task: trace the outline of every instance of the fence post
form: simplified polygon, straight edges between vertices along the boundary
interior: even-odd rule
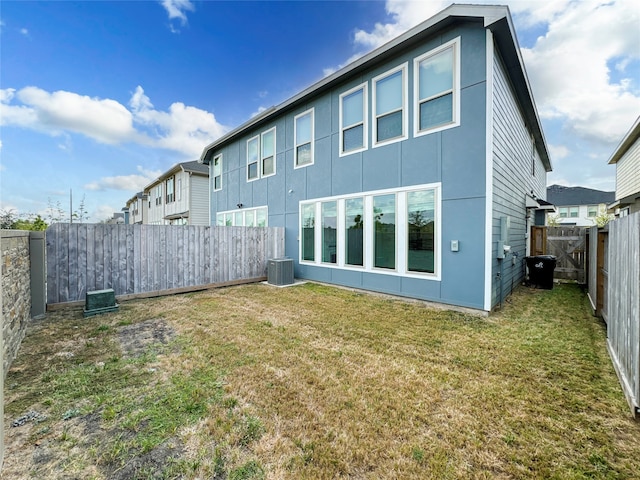
[[[45,242],[45,231],[31,231],[29,235],[30,276],[31,298],[31,309],[30,314],[31,318],[39,317],[44,315],[46,311],[46,275]]]

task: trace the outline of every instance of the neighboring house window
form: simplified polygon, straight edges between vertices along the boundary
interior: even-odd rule
[[[173,202],[175,197],[174,184],[175,179],[172,175],[172,177],[168,178],[166,182],[166,202],[169,203]]]
[[[414,132],[416,136],[451,127],[459,124],[459,60],[459,40],[456,39],[419,57],[414,60],[414,96],[416,104],[414,111]]]
[[[179,201],[181,200],[182,194],[182,178],[178,178],[177,181],[176,196],[176,200]]]
[[[364,207],[363,198],[350,198],[345,200],[345,264],[356,266],[363,266],[364,254]]]
[[[261,134],[261,177],[270,176],[276,174],[276,163],[275,159],[276,145],[276,130],[275,127]]]
[[[216,226],[240,226],[251,227],[255,226],[262,227],[267,227],[268,211],[268,207],[258,207],[254,208],[244,209],[240,211],[236,210],[223,212],[218,212],[216,215]]]
[[[296,168],[313,164],[314,160],[314,145],[313,147],[314,140],[313,136],[314,124],[314,109],[309,110],[296,116],[294,120],[294,136],[295,140],[294,163],[294,167]]]
[[[573,218],[577,218],[579,215],[579,207],[577,206],[571,206],[573,207],[569,207],[569,217]]]
[[[407,138],[407,92],[406,79],[407,63],[372,79],[373,101],[373,147]]]
[[[598,213],[598,206],[596,205],[589,205],[588,208],[588,217],[597,217]]]
[[[315,203],[303,204],[301,210],[301,228],[302,232],[301,237],[301,260],[306,261],[315,261]]]
[[[439,266],[440,236],[439,217],[440,213],[439,184],[423,185],[361,194],[357,196],[343,196],[300,202],[300,262],[348,269],[422,278],[439,279]]]
[[[156,206],[161,205],[162,203],[162,184],[158,184],[155,190],[155,202]]]
[[[327,263],[336,263],[337,259],[337,205],[335,201],[321,203],[322,229],[322,262]]]
[[[340,119],[340,155],[344,155],[359,152],[367,148],[367,84],[363,84],[348,91],[340,95],[339,113]]]
[[[568,216],[568,207],[559,207],[559,217],[562,218],[567,218]]]
[[[395,269],[396,249],[396,198],[395,194],[380,195],[373,198],[374,230],[373,244],[374,252],[374,262],[373,266],[377,268]]]
[[[259,136],[255,136],[247,141],[247,180],[249,181],[257,179],[259,176],[258,167],[259,145]]]
[[[213,160],[213,181],[214,191],[218,191],[222,189],[222,155],[216,155]]]

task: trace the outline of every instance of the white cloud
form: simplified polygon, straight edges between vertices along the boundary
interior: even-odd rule
[[[144,187],[150,183],[162,174],[162,171],[145,170],[142,166],[138,166],[137,169],[138,173],[134,174],[108,177],[104,177],[101,179],[91,183],[84,185],[84,188],[91,191],[116,190],[121,190],[135,192],[142,191]]]
[[[0,125],[23,127],[57,136],[70,133],[77,133],[106,144],[136,143],[155,148],[161,148],[176,151],[191,159],[200,155],[204,146],[218,138],[229,129],[219,124],[212,113],[178,102],[171,104],[168,111],[157,110],[139,85],[130,99],[129,108],[112,99],[101,99],[64,91],[48,92],[36,87],[26,87],[20,90],[11,88],[0,90]]]
[[[183,26],[187,24],[187,19],[186,12],[192,12],[196,10],[190,0],[162,0],[160,3],[166,10],[170,20],[179,20],[180,24]],[[170,25],[171,30],[174,34],[180,32],[172,25]]]
[[[36,87],[26,87],[18,91],[14,89],[7,89],[0,94],[1,125],[15,125],[49,132],[54,135],[59,135],[63,130],[80,133],[104,143],[113,144],[133,139],[136,135],[132,125],[132,115],[124,106],[114,100],[93,98],[66,91],[58,91],[51,93]],[[12,105],[14,99],[18,100],[22,105]]]
[[[567,157],[570,153],[569,149],[566,147],[562,145],[550,145],[552,144],[548,145],[552,160],[559,160]]]
[[[90,220],[98,222],[105,221],[113,217],[114,213],[119,213],[121,208],[115,208],[111,206],[107,205],[102,205],[97,207],[92,211],[90,215]]]
[[[27,36],[29,35],[29,33],[28,29],[24,28],[21,28],[19,31],[22,35]]]
[[[537,40],[532,48],[523,50],[523,55],[542,118],[561,118],[565,123],[565,128],[581,137],[602,142],[615,143],[633,122],[640,110],[640,97],[632,91],[633,81],[626,79],[619,83],[612,83],[608,63],[617,58],[617,66],[622,72],[631,59],[640,58],[639,39],[640,12],[633,0],[619,0],[610,3],[587,1],[572,3],[549,24],[548,32]]]
[[[181,152],[190,157],[199,157],[204,146],[226,133],[228,128],[218,123],[215,117],[212,113],[178,102],[171,104],[168,112],[156,110],[142,88],[138,86],[131,99],[130,105],[136,123],[155,133],[153,141],[154,146]]]

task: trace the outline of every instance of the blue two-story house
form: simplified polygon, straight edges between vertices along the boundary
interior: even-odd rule
[[[492,310],[523,278],[528,234],[538,202],[546,197],[546,175],[552,167],[508,8],[495,6],[453,5],[409,31],[244,124],[207,146],[199,159],[210,167],[211,220],[217,225],[284,226],[286,255],[294,260],[295,277],[488,311]]]

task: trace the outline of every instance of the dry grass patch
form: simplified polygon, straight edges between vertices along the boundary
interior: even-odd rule
[[[604,328],[589,312],[581,290],[565,285],[551,291],[519,290],[500,313],[482,318],[315,284],[280,289],[255,285],[125,303],[119,312],[84,320],[71,310],[33,326],[7,379],[6,424],[30,409],[46,412],[47,420],[6,431],[10,445],[6,460],[8,471],[37,476],[45,472],[48,478],[222,478],[234,479],[273,478],[633,478],[640,469],[640,426],[631,420],[606,351]],[[145,332],[140,354],[132,356],[118,339],[123,333]],[[31,455],[46,441],[49,461],[36,463]],[[69,410],[79,412],[72,420],[62,419]],[[17,468],[20,461],[28,464],[31,474]],[[68,422],[91,427],[71,430]],[[155,335],[148,329],[149,321],[156,325]]]

